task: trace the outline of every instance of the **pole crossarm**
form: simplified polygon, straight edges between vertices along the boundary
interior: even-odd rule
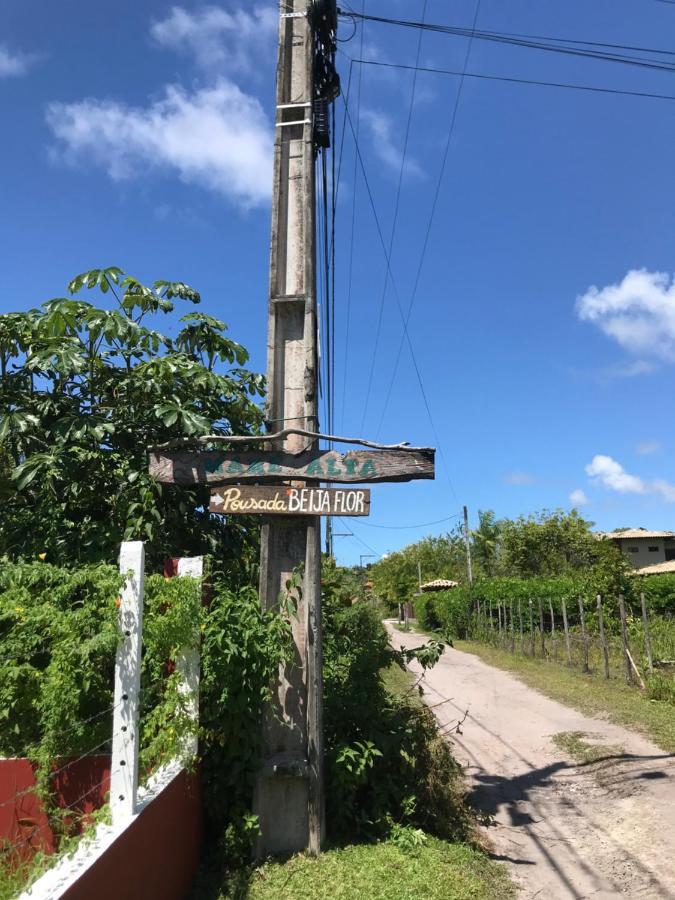
[[[323,434],[297,428],[288,428],[272,434],[239,436],[229,435],[209,435],[194,437],[177,438],[148,448],[152,452],[195,445],[199,446],[211,443],[226,443],[241,444],[282,440],[291,435],[295,435],[322,441],[349,444],[353,444],[380,450],[396,450],[412,452],[430,451],[434,448],[412,446],[408,441],[395,444],[383,444],[362,439]]]

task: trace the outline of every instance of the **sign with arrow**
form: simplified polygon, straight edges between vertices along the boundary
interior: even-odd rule
[[[218,491],[212,491],[209,508],[211,512],[226,515],[338,516],[368,516],[370,511],[370,490],[344,488],[334,489],[289,487],[285,486],[253,486],[245,485],[226,487]]]

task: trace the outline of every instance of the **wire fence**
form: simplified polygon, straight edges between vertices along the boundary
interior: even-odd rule
[[[5,896],[7,884],[30,879],[29,870],[36,853],[52,854],[66,839],[78,837],[110,794],[110,811],[113,822],[130,819],[136,807],[139,782],[139,752],[142,741],[141,717],[152,714],[172,673],[177,673],[184,705],[173,712],[177,731],[188,729],[190,737],[177,744],[167,744],[171,757],[183,759],[196,754],[197,698],[199,675],[198,628],[182,647],[175,663],[158,665],[147,683],[140,685],[143,652],[144,552],[141,542],[123,544],[119,571],[126,581],[117,601],[119,635],[116,652],[102,643],[96,661],[104,675],[95,685],[100,708],[75,718],[64,716],[64,728],[50,726],[48,734],[25,728],[18,718],[4,726],[25,732],[25,750],[0,761],[0,895]],[[0,674],[4,679],[5,693],[21,696],[29,682],[21,679],[23,663],[27,668],[31,660],[15,655],[0,657]],[[202,559],[178,560],[177,574],[202,579]],[[7,620],[1,637],[10,646],[13,641],[12,629],[27,628],[21,621],[8,627]],[[185,672],[179,670],[188,654],[197,658]],[[148,766],[147,776],[168,758]],[[64,695],[64,702],[72,714],[72,699]],[[39,665],[48,665],[48,652]]]
[[[672,681],[675,670],[675,619],[651,616],[642,594],[640,610],[626,605],[623,595],[609,599],[598,595],[594,608],[589,608],[577,600],[563,601],[554,608],[553,602],[539,598],[526,601],[508,599],[484,604],[475,610],[470,629],[471,636],[477,640],[522,656],[568,666],[589,674],[599,674],[606,679],[619,678],[644,689],[652,676]]]

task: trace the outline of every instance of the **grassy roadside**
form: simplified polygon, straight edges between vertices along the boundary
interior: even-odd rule
[[[231,873],[225,883],[218,881],[218,888],[194,893],[193,898],[217,900],[500,900],[515,898],[515,891],[505,867],[493,861],[477,846],[440,840],[415,828],[395,826],[391,838],[375,843],[364,843],[330,847],[317,859],[301,853],[285,861],[271,861],[257,868],[243,868]],[[405,698],[413,706],[423,705],[410,673],[393,664],[379,673],[389,693]]]
[[[608,681],[596,675],[584,675],[581,671],[553,663],[521,656],[473,641],[455,641],[455,647],[459,650],[473,654],[488,664],[512,673],[529,686],[551,698],[576,709],[583,713],[607,718],[613,722],[641,732],[666,752],[675,752],[675,710],[672,705],[664,701],[651,700],[636,689],[614,679]]]
[[[250,883],[248,896],[253,900],[400,900],[475,900],[504,900],[515,895],[503,869],[490,861],[480,852],[463,845],[451,844],[427,836],[424,845],[413,850],[403,849],[391,841],[370,845],[351,846],[331,851],[316,859],[301,855],[284,864],[268,864],[255,871]]]

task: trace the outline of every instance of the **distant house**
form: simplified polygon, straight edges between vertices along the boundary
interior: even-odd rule
[[[612,541],[616,544],[632,566],[643,574],[654,574],[666,572],[675,572],[675,532],[667,531],[649,531],[642,528],[612,532],[598,533],[598,538]]]

